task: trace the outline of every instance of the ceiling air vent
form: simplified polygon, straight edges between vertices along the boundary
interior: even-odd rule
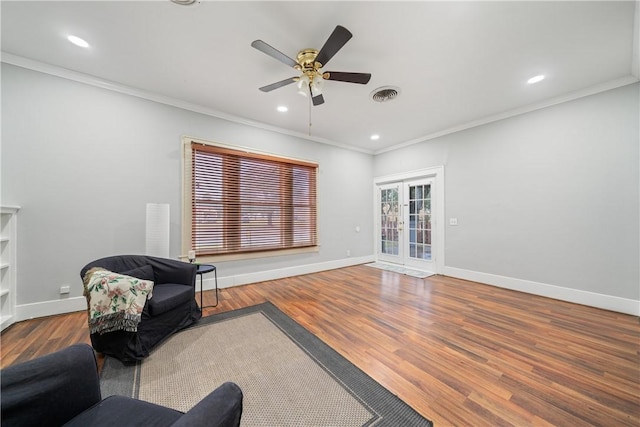
[[[398,87],[390,86],[386,86],[375,89],[370,95],[372,100],[376,102],[388,102],[396,98],[400,94],[400,90]]]

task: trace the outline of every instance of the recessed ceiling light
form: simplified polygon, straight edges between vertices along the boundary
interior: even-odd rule
[[[278,106],[277,109],[277,111],[282,112],[286,112],[288,111],[288,107],[284,106]]]
[[[533,84],[541,81],[546,77],[543,75],[538,75],[531,78],[526,82],[529,84]]]
[[[73,35],[69,35],[67,38],[69,41],[77,46],[85,48],[88,48],[89,46],[88,42],[87,42],[83,39]]]
[[[371,135],[370,139],[372,140],[376,140],[380,139],[380,135],[376,134],[372,134],[374,135]]]

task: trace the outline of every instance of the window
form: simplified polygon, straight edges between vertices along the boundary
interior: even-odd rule
[[[191,165],[190,169],[191,191],[191,246],[198,256],[244,253],[313,247],[317,246],[316,215],[316,178],[317,164],[204,144],[191,142]]]

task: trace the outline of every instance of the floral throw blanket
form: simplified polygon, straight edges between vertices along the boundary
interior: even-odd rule
[[[91,334],[96,333],[102,334],[113,331],[120,330],[132,332],[136,332],[146,300],[151,297],[154,283],[152,281],[144,280],[98,268],[92,268],[85,275],[83,279],[84,285],[84,294],[88,303],[89,326]]]

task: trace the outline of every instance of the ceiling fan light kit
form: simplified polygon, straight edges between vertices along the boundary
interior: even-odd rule
[[[258,50],[287,65],[292,67],[302,73],[300,76],[290,78],[258,88],[264,92],[269,92],[297,81],[298,92],[306,97],[309,92],[314,106],[324,104],[324,99],[322,95],[324,80],[330,80],[361,84],[368,84],[372,74],[366,73],[336,72],[322,72],[321,68],[351,39],[352,35],[346,28],[338,25],[334,30],[320,50],[308,48],[298,52],[295,60],[274,48],[261,40],[256,40],[250,45]]]
[[[301,77],[297,78],[298,95],[299,94],[303,96],[306,97],[308,92],[308,88],[310,81],[308,76],[306,75],[302,75]]]

